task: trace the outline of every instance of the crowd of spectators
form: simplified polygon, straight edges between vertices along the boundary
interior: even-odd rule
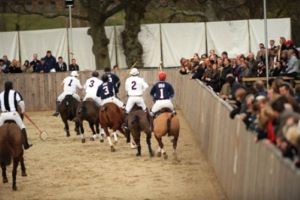
[[[198,79],[206,84],[219,95],[219,97],[227,101],[233,106],[233,110],[229,113],[231,118],[238,118],[244,122],[247,128],[255,134],[256,141],[264,139],[264,141],[276,145],[282,152],[283,156],[287,157],[293,160],[296,166],[300,168],[300,86],[293,87],[289,82],[285,82],[282,77],[285,76],[296,77],[298,72],[298,62],[299,54],[292,41],[281,38],[281,42],[280,46],[274,46],[274,40],[270,40],[270,48],[268,49],[269,71],[271,77],[268,83],[258,80],[253,85],[245,85],[242,80],[246,76],[262,77],[266,75],[265,58],[266,50],[263,44],[259,44],[260,48],[255,57],[253,52],[246,56],[242,54],[233,59],[228,58],[228,54],[224,51],[219,57],[212,49],[207,56],[205,54],[200,57],[195,53],[192,59],[188,59],[182,58],[180,61],[181,65],[179,73],[184,74],[191,74],[190,79]]]
[[[11,62],[5,54],[1,60],[0,58],[0,73],[25,73],[23,72],[30,73],[45,73],[54,72],[75,71],[79,71],[79,67],[77,63],[75,58],[72,59],[71,63],[68,68],[67,65],[64,61],[62,56],[58,57],[58,60],[53,56],[51,51],[49,50],[48,50],[45,56],[40,59],[39,59],[37,54],[33,54],[33,57],[31,61],[27,60],[26,59],[23,65],[16,59],[13,59]]]

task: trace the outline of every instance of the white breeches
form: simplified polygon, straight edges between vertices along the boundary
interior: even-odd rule
[[[101,104],[101,98],[94,95],[86,94],[83,100],[84,101],[85,101],[90,98],[91,99],[93,99],[99,107]]]
[[[80,96],[79,95],[75,93],[71,94],[67,92],[63,92],[58,96],[57,101],[61,102],[65,97],[67,95],[72,95],[76,100],[80,102]]]
[[[2,126],[3,125],[5,121],[10,120],[12,120],[16,122],[16,123],[20,128],[21,129],[26,128],[19,114],[15,111],[16,112],[5,112],[1,113],[0,118],[0,126]]]
[[[115,97],[109,97],[109,98],[102,100],[100,104],[102,106],[107,103],[115,103],[118,107],[123,108],[124,104],[122,101]]]
[[[142,97],[138,97],[132,96],[130,98],[129,96],[126,104],[126,113],[129,113],[135,104],[138,104],[136,105],[142,107],[143,110],[146,110],[146,106],[143,98]]]
[[[157,100],[154,104],[151,110],[154,114],[155,113],[162,109],[163,108],[168,108],[172,110],[174,110],[174,107],[171,101],[172,100],[167,99],[165,100]]]

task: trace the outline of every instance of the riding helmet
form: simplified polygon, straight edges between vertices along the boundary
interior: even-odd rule
[[[164,81],[165,80],[167,75],[166,74],[164,71],[160,71],[159,74],[159,79],[160,81]]]
[[[76,77],[80,76],[79,75],[77,71],[72,71],[71,74],[71,76]]]
[[[103,74],[101,78],[102,81],[104,82],[108,82],[109,78],[107,74]]]
[[[92,77],[99,77],[99,73],[97,71],[93,71],[95,72],[92,72]]]
[[[135,76],[139,74],[139,72],[137,68],[132,68],[130,71],[130,75]]]

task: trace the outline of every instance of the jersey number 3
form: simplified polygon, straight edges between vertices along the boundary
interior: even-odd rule
[[[131,84],[132,84],[131,88],[132,90],[136,90],[137,89],[136,86],[136,81],[132,81]]]
[[[94,82],[96,81],[92,80],[91,79],[89,86],[89,87],[93,87],[94,86]]]

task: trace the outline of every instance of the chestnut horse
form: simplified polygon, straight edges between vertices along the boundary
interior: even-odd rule
[[[66,132],[66,136],[69,137],[70,137],[69,127],[68,122],[68,120],[73,121],[76,116],[76,114],[77,108],[80,102],[79,102],[71,95],[66,95],[66,96],[60,104],[59,107],[59,112],[62,120],[65,126],[64,129]],[[78,122],[75,122],[75,129],[78,129],[79,127],[79,126]]]
[[[6,166],[10,165],[12,159],[13,161],[13,166],[12,175],[13,179],[12,184],[12,188],[15,192],[17,190],[16,181],[17,170],[19,162],[21,163],[22,176],[27,176],[23,157],[22,136],[21,130],[15,122],[7,122],[2,126],[0,128],[0,164],[2,169],[2,173],[3,183],[7,183],[8,179],[6,173]]]
[[[100,133],[99,126],[99,107],[98,107],[93,99],[87,99],[87,100],[80,103],[77,109],[75,121],[80,126],[76,128],[77,135],[81,135],[81,140],[83,144],[85,141],[83,124],[83,120],[85,120],[89,123],[89,127],[90,127],[93,133],[93,135],[90,140],[94,140],[96,136],[96,134],[99,134]]]
[[[151,143],[152,125],[152,120],[149,114],[149,113],[144,112],[141,108],[136,105],[134,105],[134,106],[128,115],[128,128],[130,131],[137,147],[137,152],[136,156],[141,156],[141,145],[140,143],[141,131],[145,132],[146,136],[146,142],[148,146],[149,153],[152,158],[153,154],[153,151],[151,147]]]
[[[168,158],[167,154],[164,149],[164,145],[162,141],[162,137],[166,135],[173,137],[171,141],[173,142],[174,158],[177,159],[176,151],[178,138],[179,136],[180,125],[178,117],[172,113],[173,112],[167,109],[162,109],[158,116],[154,119],[153,124],[153,131],[156,139],[159,145],[159,147],[157,151],[157,156],[160,157],[162,153],[164,157],[164,160]]]
[[[124,121],[124,111],[116,105],[113,103],[107,103],[102,106],[101,107],[99,112],[100,122],[101,127],[103,128],[105,133],[112,152],[116,151],[115,150],[113,143],[112,143],[108,129],[109,128],[113,130],[113,136],[116,144],[117,140],[117,130],[124,134],[127,139],[127,143],[130,142],[130,136],[128,132],[129,131],[125,131],[122,129],[122,125]]]

